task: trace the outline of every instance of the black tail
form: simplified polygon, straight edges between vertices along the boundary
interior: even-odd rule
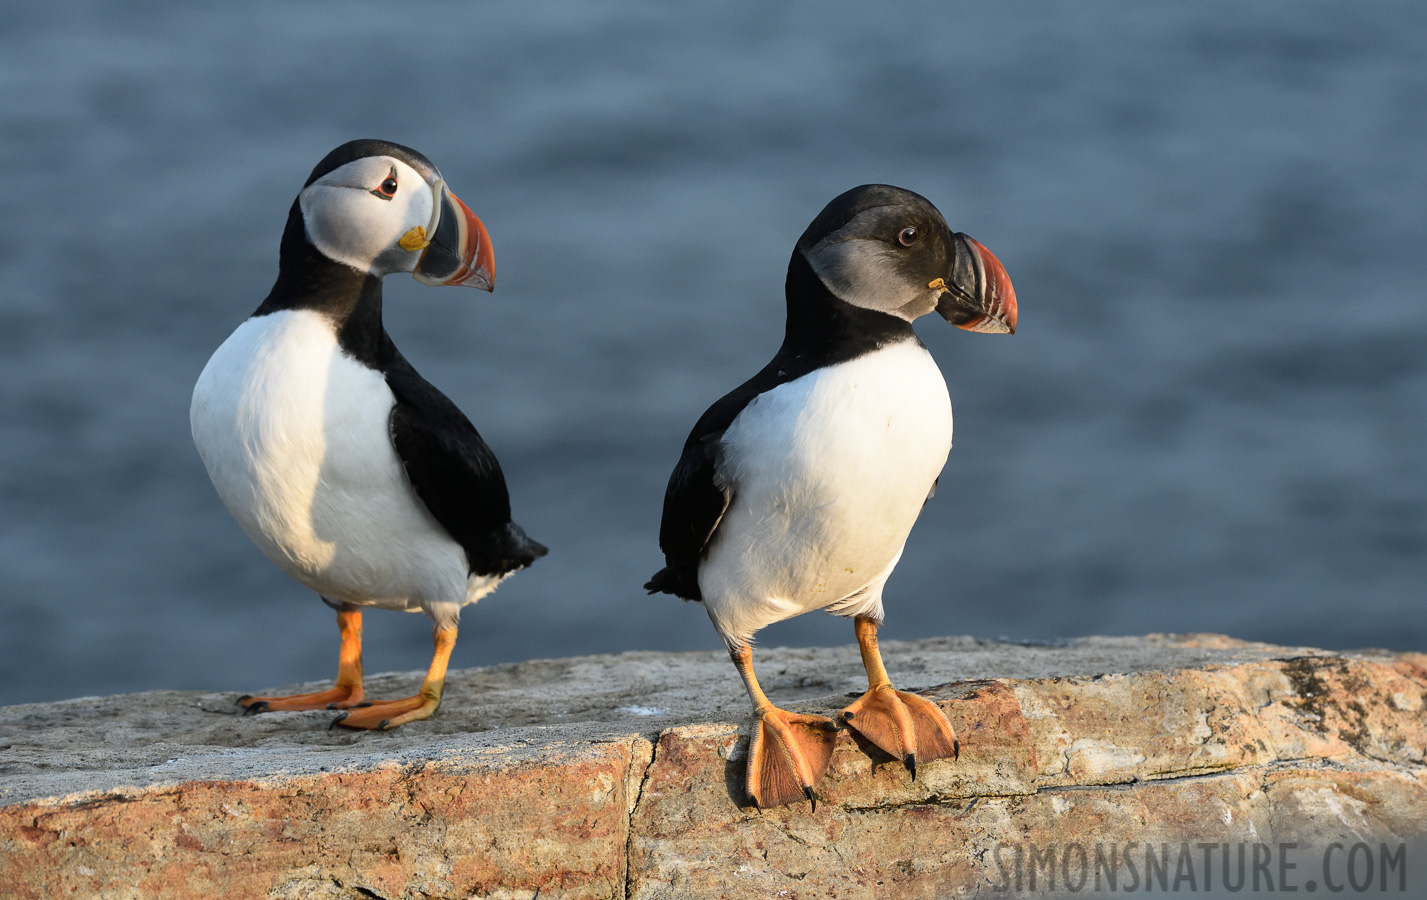
[[[547,555],[548,547],[528,537],[521,527],[513,522],[508,522],[502,529],[490,535],[489,540],[485,542],[478,557],[469,560],[471,573],[485,575],[503,575],[527,567],[537,559]]]
[[[669,565],[654,574],[644,587],[650,594],[661,593],[672,594],[686,600],[702,602],[702,597],[697,578],[697,566]]]

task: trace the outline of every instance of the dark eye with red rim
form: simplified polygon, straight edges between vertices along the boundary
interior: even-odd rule
[[[389,200],[395,196],[398,188],[398,183],[394,172],[381,182],[379,186],[370,192],[382,199]]]
[[[917,229],[909,226],[903,229],[898,236],[898,241],[902,246],[909,247],[917,241],[919,235]]]

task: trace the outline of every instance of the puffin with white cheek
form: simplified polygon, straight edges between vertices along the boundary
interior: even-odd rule
[[[667,487],[659,540],[667,563],[644,587],[702,602],[728,648],[756,710],[745,778],[750,799],[761,808],[814,798],[813,785],[827,768],[839,725],[845,725],[905,764],[915,779],[917,762],[957,755],[954,729],[933,702],[893,688],[878,651],[877,630],[883,619],[882,591],[948,456],[952,442],[952,410],[943,376],[912,328],[914,319],[934,311],[959,328],[986,333],[1014,333],[1018,308],[1011,283],[1001,263],[975,239],[950,230],[939,211],[925,198],[899,187],[872,184],[853,189],[830,201],[797,241],[786,278],[787,319],[783,346],[760,372],[712,405],[695,424]],[[772,623],[818,609],[852,618],[869,682],[868,691],[833,719],[790,713],[773,705],[759,686],[752,667],[751,636]]]
[[[218,494],[244,530],[273,563],[335,608],[342,643],[335,687],[306,695],[239,698],[246,711],[344,709],[333,724],[362,729],[386,729],[430,717],[438,709],[461,608],[488,594],[505,578],[548,552],[512,521],[506,484],[495,456],[459,408],[420,375],[394,346],[381,321],[383,278],[406,271],[425,284],[493,289],[494,265],[489,236],[482,222],[451,192],[434,164],[410,148],[378,140],[358,140],[334,149],[316,166],[291,208],[282,238],[277,282],[258,308],[213,354],[195,385],[190,412],[193,438]],[[361,654],[362,611],[369,607],[424,613],[434,621],[434,658],[417,695],[376,703],[364,699]]]

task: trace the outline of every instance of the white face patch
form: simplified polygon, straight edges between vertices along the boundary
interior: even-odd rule
[[[302,192],[299,199],[309,240],[328,258],[378,276],[414,270],[421,256],[420,250],[408,251],[399,246],[400,239],[415,226],[428,227],[435,203],[432,186],[409,165],[391,157],[379,156],[353,161],[320,178]],[[372,193],[394,172],[398,187],[390,199]]]
[[[853,305],[897,315],[912,320],[935,309],[938,292],[916,281],[908,281],[899,269],[897,251],[881,241],[853,236],[866,231],[868,222],[878,210],[861,212],[841,228],[804,251],[806,259],[827,288],[839,298]]]

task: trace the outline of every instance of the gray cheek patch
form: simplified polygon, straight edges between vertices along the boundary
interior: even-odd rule
[[[909,283],[899,269],[899,261],[894,252],[879,241],[860,238],[847,238],[842,235],[856,224],[855,219],[846,226],[805,251],[805,256],[814,271],[831,292],[846,302],[855,306],[896,314],[905,307],[916,304],[927,292],[925,286]]]

